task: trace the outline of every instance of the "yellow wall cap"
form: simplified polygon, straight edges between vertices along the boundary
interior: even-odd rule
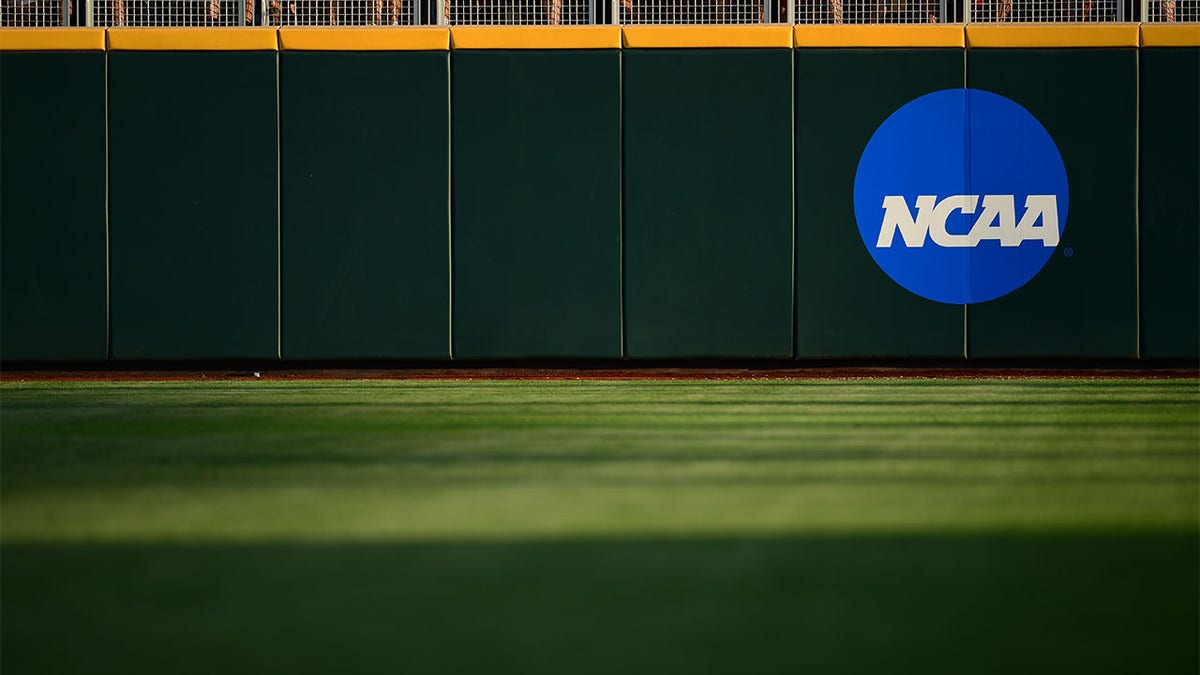
[[[445,51],[449,49],[450,39],[450,29],[437,27],[423,28],[395,27],[347,27],[323,28],[283,27],[279,29],[279,42],[281,50],[334,51]]]
[[[965,33],[962,25],[801,25],[795,27],[795,47],[811,47],[926,47],[961,48],[965,46]]]
[[[1174,25],[1166,24],[1143,24],[1141,28],[1141,45],[1147,47],[1200,47],[1200,24],[1178,24]]]
[[[1121,47],[1200,47],[1200,24],[1075,24],[1023,25],[972,24],[965,27],[958,25],[851,25],[687,26],[485,26],[436,27],[240,28],[10,28],[0,29],[0,51],[93,51],[110,50],[185,51],[228,50],[397,51],[463,49],[606,49],[629,48],[814,47],[976,48]]]
[[[0,29],[0,51],[105,51],[105,32],[103,28],[13,28],[11,29]]]
[[[791,48],[793,43],[792,25],[708,26],[675,26],[639,25],[623,27],[624,46],[631,48],[719,48],[728,47]]]
[[[1019,25],[1013,24],[999,25],[967,24],[966,29],[966,42],[968,47],[1030,48],[1083,47],[1138,47],[1140,43],[1140,32],[1137,24],[1103,24],[1081,25],[1056,24],[1044,25]]]
[[[457,26],[450,29],[451,42],[454,49],[619,49],[621,45],[621,29],[617,26]]]
[[[144,51],[274,51],[278,49],[278,34],[275,28],[111,28],[107,30],[109,50]]]

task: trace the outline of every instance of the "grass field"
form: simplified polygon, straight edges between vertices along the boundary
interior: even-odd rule
[[[1200,662],[1200,386],[1198,380],[915,380],[664,382],[258,381],[0,385],[0,633],[4,675],[27,673],[869,673],[1197,673]]]

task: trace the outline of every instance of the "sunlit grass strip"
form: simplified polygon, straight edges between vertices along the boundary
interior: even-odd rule
[[[1200,388],[1196,380],[879,381],[657,382],[258,382],[6,384],[0,389],[3,420],[0,464],[0,537],[7,542],[148,541],[320,541],[509,540],[651,536],[671,537],[867,533],[1040,532],[1194,532],[1200,491]]]

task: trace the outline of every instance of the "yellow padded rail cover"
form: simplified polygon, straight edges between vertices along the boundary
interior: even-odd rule
[[[621,45],[621,32],[619,26],[455,26],[450,29],[452,49],[619,49]]]
[[[278,34],[275,28],[110,28],[107,32],[109,49],[115,51],[276,51],[278,47]]]
[[[104,28],[51,28],[45,29],[23,28],[0,29],[0,51],[104,51],[106,47]]]
[[[791,48],[793,43],[792,27],[788,25],[768,26],[674,26],[641,25],[623,27],[624,46],[630,48],[732,48],[736,47],[767,48]]]
[[[1200,47],[1200,24],[1165,25],[1161,24],[1143,24],[1141,30],[1141,44],[1145,47]]]
[[[795,29],[795,46],[799,48],[812,47],[888,47],[903,48],[907,47],[928,48],[932,47],[961,48],[965,46],[965,33],[962,25],[798,25]]]
[[[1069,48],[1092,47],[1128,47],[1135,48],[1140,45],[1140,33],[1138,24],[1048,25],[995,25],[967,24],[966,29],[966,42],[968,47],[981,48]]]
[[[281,50],[334,51],[448,51],[450,43],[450,30],[442,27],[412,28],[340,27],[328,28],[284,27],[279,29],[279,44]]]

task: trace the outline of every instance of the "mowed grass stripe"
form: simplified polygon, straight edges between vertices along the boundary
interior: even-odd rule
[[[1062,531],[1194,531],[1200,494],[1200,388],[1196,381],[885,380],[881,381],[633,382],[259,382],[8,384],[3,387],[0,536],[6,541],[156,541],[514,539],[565,537],[869,532]]]
[[[822,673],[1195,673],[1200,667],[1200,388],[1197,381],[935,381],[885,380],[812,382],[235,382],[0,385],[0,666],[5,673],[399,673]]]

